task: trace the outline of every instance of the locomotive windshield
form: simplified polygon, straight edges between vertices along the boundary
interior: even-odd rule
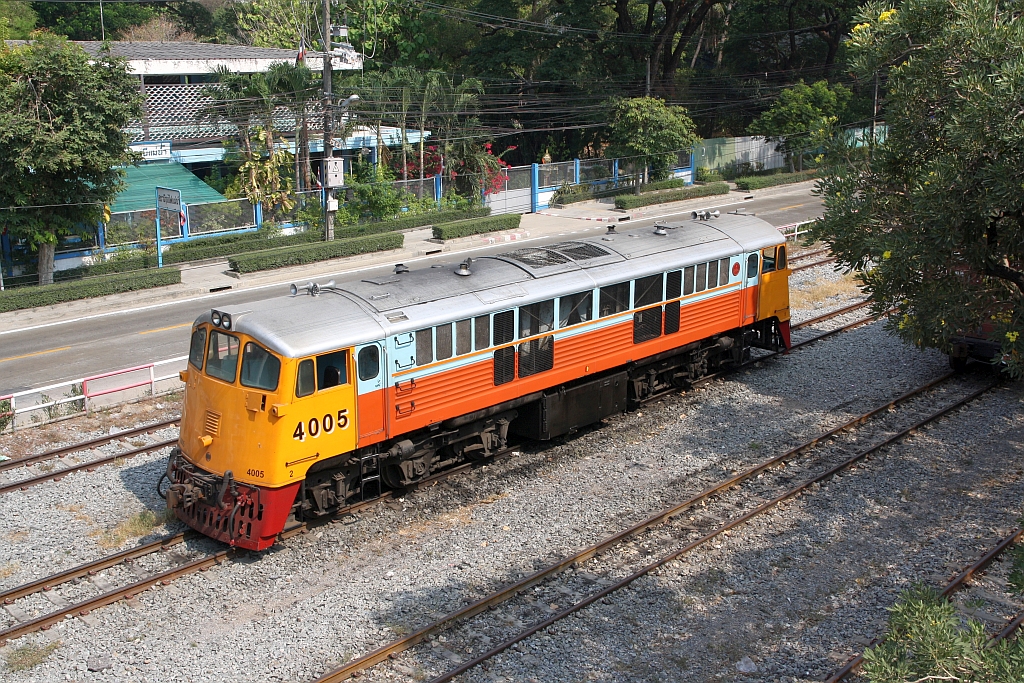
[[[234,383],[238,359],[239,341],[237,337],[215,330],[211,330],[207,356],[206,369],[207,374],[211,376],[229,383]]]
[[[252,342],[246,342],[243,352],[240,382],[242,386],[270,391],[275,391],[278,385],[281,366],[280,360],[258,345]]]

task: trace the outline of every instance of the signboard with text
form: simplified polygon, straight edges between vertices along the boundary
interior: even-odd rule
[[[129,145],[131,150],[142,153],[144,161],[171,160],[171,141],[163,141],[157,142],[137,143]]]
[[[174,213],[176,215],[180,213],[182,209],[181,200],[181,194],[180,190],[156,187],[157,209]]]

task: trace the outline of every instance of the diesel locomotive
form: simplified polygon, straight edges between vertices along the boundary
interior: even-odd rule
[[[164,495],[177,517],[204,534],[239,547],[258,550],[269,547],[283,530],[394,488],[408,487],[448,467],[497,454],[514,438],[551,439],[631,408],[658,392],[686,385],[714,370],[743,362],[752,347],[776,350],[789,347],[788,269],[785,240],[773,226],[754,216],[699,214],[688,220],[599,237],[517,249],[456,264],[410,269],[400,264],[391,273],[336,284],[292,286],[292,294],[245,306],[218,308],[198,317],[192,329],[179,440],[168,461]]]

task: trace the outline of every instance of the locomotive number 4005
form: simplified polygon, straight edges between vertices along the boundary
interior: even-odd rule
[[[320,418],[313,417],[306,421],[299,421],[293,433],[293,440],[305,441],[306,437],[316,438],[323,434],[331,434],[335,429],[342,430],[346,429],[349,425],[348,409],[338,409],[336,416],[329,413]]]

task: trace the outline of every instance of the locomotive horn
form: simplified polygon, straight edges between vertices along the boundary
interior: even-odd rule
[[[718,210],[714,210],[714,211],[710,213],[710,216],[714,218],[718,218],[720,216],[720,212]]]
[[[293,282],[289,287],[290,294],[293,296],[296,296],[298,292],[298,288],[297,287]]]

